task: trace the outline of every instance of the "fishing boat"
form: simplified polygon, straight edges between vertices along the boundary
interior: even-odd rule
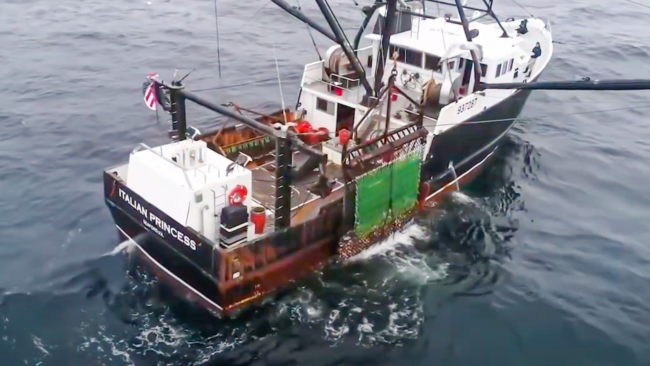
[[[134,241],[139,255],[160,278],[175,286],[185,297],[220,315],[235,316],[241,310],[270,298],[277,290],[330,261],[355,256],[404,225],[430,205],[469,182],[488,163],[525,104],[531,89],[520,86],[534,85],[552,58],[553,44],[550,23],[536,18],[498,20],[490,1],[484,1],[485,8],[470,7],[462,2],[385,0],[363,10],[367,14],[353,42],[349,42],[326,0],[315,0],[330,29],[324,28],[282,0],[271,1],[335,43],[321,60],[305,65],[297,105],[270,113],[255,112],[231,103],[213,103],[184,88],[182,80],[166,83],[153,73],[144,85],[144,98],[150,109],[162,108],[171,115],[170,143],[154,147],[141,144],[131,152],[128,162],[104,170],[105,199],[123,241],[147,232],[156,240]],[[228,118],[225,122],[204,133],[188,124],[185,103],[189,101]],[[429,15],[425,5],[434,3],[451,8],[450,13]]]

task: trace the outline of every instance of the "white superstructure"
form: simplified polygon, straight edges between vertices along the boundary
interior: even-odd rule
[[[218,242],[221,209],[232,204],[231,195],[234,191],[243,193],[243,195],[232,195],[233,200],[243,199],[242,203],[250,213],[252,205],[252,171],[209,149],[205,142],[188,139],[179,142],[175,142],[153,148],[141,145],[131,153],[128,165],[128,175],[127,186],[148,202],[162,211],[179,223],[192,228],[214,242]]]
[[[429,144],[438,135],[462,122],[469,120],[513,95],[517,90],[488,90],[473,92],[475,84],[474,69],[480,67],[481,82],[493,83],[526,82],[537,78],[551,59],[553,48],[550,23],[534,18],[519,20],[507,20],[500,25],[495,21],[487,22],[483,19],[468,23],[472,41],[468,43],[458,14],[455,18],[450,15],[433,19],[413,15],[400,18],[400,22],[410,17],[410,28],[391,36],[389,58],[382,77],[386,84],[393,68],[398,72],[394,85],[417,102],[425,101],[424,126],[430,131]],[[342,128],[350,130],[359,124],[359,133],[371,137],[374,130],[383,130],[386,112],[385,103],[374,118],[361,119],[368,109],[361,104],[365,91],[340,46],[336,45],[327,51],[325,60],[306,64],[302,78],[299,108],[308,122],[315,128],[326,128],[334,138]],[[381,6],[370,21],[357,51],[357,56],[371,85],[373,86],[382,35],[373,32],[373,26],[379,16],[385,16],[386,8]],[[417,111],[405,97],[399,95],[394,97],[391,108],[390,129],[398,128],[408,124]],[[421,4],[409,1],[410,11],[421,14]],[[477,52],[480,65],[474,65],[470,50]],[[479,13],[467,17],[479,17]],[[535,55],[536,47],[540,54]]]

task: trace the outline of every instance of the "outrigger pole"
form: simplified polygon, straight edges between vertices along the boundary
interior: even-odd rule
[[[603,91],[607,90],[612,91],[635,90],[650,90],[650,79],[633,79],[623,80],[619,79],[605,80],[592,80],[586,77],[586,79],[574,81],[551,81],[541,82],[519,83],[495,83],[491,84],[485,83],[480,83],[479,90],[494,89],[549,90],[598,90]]]
[[[339,43],[335,35],[321,26],[305,15],[296,7],[289,4],[283,0],[270,0],[274,3],[287,12],[317,31],[334,42]]]

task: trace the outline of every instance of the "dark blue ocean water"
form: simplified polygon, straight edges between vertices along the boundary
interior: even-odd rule
[[[0,2],[0,258],[0,365],[385,365],[650,365],[650,168],[650,92],[534,92],[493,166],[476,182],[422,221],[352,264],[334,266],[301,282],[298,289],[264,310],[238,321],[217,321],[175,302],[144,272],[127,273],[127,256],[113,252],[120,243],[102,196],[101,169],[126,160],[137,143],[163,144],[167,128],[143,105],[141,84],[147,72],[157,72],[168,81],[174,70],[197,68],[187,83],[192,90],[243,83],[275,77],[273,49],[277,52],[286,103],[295,101],[302,65],[317,59],[304,26],[264,1],[219,0],[222,79],[218,77],[214,6],[211,0],[81,0],[4,0]],[[551,19],[556,41],[555,57],[542,78],[633,78],[650,76],[650,10],[622,0],[519,1],[531,13]],[[237,101],[240,105],[268,110],[281,104],[277,81],[271,80],[256,85],[201,93],[217,102]],[[349,0],[331,1],[345,28],[353,29],[362,21],[360,9]],[[517,5],[505,0],[494,5],[501,18],[526,14]],[[215,117],[192,108],[188,115],[198,127],[212,126]],[[302,7],[320,19],[315,3],[302,0]],[[315,35],[322,52],[330,45],[323,37]]]

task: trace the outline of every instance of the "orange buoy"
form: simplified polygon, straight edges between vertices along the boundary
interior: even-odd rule
[[[300,121],[296,127],[296,131],[301,134],[310,132],[312,129],[312,127],[310,123],[306,121]]]
[[[311,145],[314,145],[320,142],[321,138],[320,139],[320,134],[316,131],[312,131],[306,135],[307,137],[307,143]]]
[[[339,131],[339,140],[341,144],[341,145],[346,146],[350,139],[350,133],[347,129],[343,129]]]
[[[324,127],[321,127],[317,129],[318,133],[321,137],[321,139],[325,140],[328,139],[329,135],[329,131],[328,129]]]

